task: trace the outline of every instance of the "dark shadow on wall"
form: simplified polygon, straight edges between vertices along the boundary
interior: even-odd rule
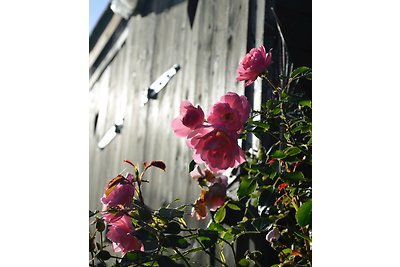
[[[157,0],[139,0],[137,5],[134,11],[133,10],[132,16],[134,16],[139,15],[143,17],[148,15],[153,12],[157,14],[161,13],[175,5],[180,4],[186,0],[161,0],[163,1]]]

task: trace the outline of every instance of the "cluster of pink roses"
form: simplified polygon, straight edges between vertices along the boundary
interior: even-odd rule
[[[238,166],[245,161],[244,151],[238,146],[237,139],[249,117],[250,109],[246,96],[240,96],[233,92],[229,92],[221,97],[220,101],[213,105],[205,122],[205,114],[200,106],[194,107],[187,99],[180,104],[180,116],[172,121],[172,128],[177,136],[186,138],[187,144],[194,152],[193,159],[198,164],[205,163],[208,169],[201,170],[198,166],[191,174],[193,178],[197,180],[202,188],[201,195],[194,205],[192,215],[196,215],[199,220],[207,217],[207,208],[213,212],[225,203],[227,184],[227,177],[220,174],[224,170]],[[127,252],[135,250],[143,251],[144,247],[141,241],[136,238],[134,234],[135,230],[131,218],[125,210],[133,208],[132,202],[135,194],[135,182],[132,174],[128,173],[126,177],[119,175],[110,181],[105,188],[101,201],[103,205],[103,219],[109,224],[107,238],[112,241],[112,247],[115,252],[121,252],[123,257]],[[245,85],[247,86],[254,82],[259,76],[266,72],[267,68],[272,62],[271,50],[266,54],[264,46],[251,50],[242,60],[238,69],[237,81],[246,81]],[[144,164],[145,168],[138,181],[138,185],[144,173],[148,168],[153,166],[165,170],[165,164],[161,161],[154,161]],[[124,161],[132,165],[131,161]]]
[[[176,118],[172,121],[172,127],[176,135],[180,137],[186,137],[188,146],[194,151],[193,159],[197,164],[205,163],[212,172],[220,172],[232,167],[237,167],[245,161],[244,152],[238,145],[237,138],[249,116],[250,109],[246,96],[240,96],[233,92],[229,92],[221,97],[220,101],[213,105],[207,117],[207,122],[204,121],[204,112],[200,106],[194,107],[188,100],[182,101],[180,108],[180,116]]]
[[[106,236],[111,241],[114,252],[121,252],[122,256],[126,254],[128,251],[137,250],[143,251],[144,247],[140,240],[137,239],[134,235],[134,227],[130,217],[122,212],[118,212],[115,214],[108,212],[109,208],[117,209],[124,210],[122,209],[132,207],[132,202],[135,191],[135,187],[132,174],[128,173],[126,179],[124,176],[120,175],[111,180],[105,188],[105,192],[101,200],[103,204],[103,218],[109,224],[109,229]]]

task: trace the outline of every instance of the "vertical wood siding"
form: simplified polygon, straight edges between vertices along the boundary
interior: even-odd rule
[[[187,12],[187,1],[149,1],[146,14],[132,16],[128,22],[129,32],[126,42],[90,90],[90,210],[102,209],[100,201],[106,182],[124,169],[131,171],[128,165],[122,162],[125,158],[137,163],[154,160],[163,160],[167,167],[165,172],[157,169],[150,170],[146,178],[151,182],[144,185],[143,191],[146,204],[153,208],[158,208],[165,202],[170,202],[177,198],[181,199],[180,203],[193,203],[201,192],[188,173],[188,165],[191,160],[192,153],[185,143],[185,139],[176,137],[173,133],[170,124],[173,118],[178,116],[180,102],[184,99],[190,100],[193,104],[202,106],[205,112],[226,92],[233,91],[240,94],[244,93],[243,83],[235,82],[236,70],[241,59],[246,53],[248,13],[248,0],[242,0],[203,0],[199,1],[192,29]],[[179,64],[181,69],[158,95],[158,99],[149,101],[143,108],[140,104],[142,94],[147,87],[173,64]],[[116,117],[121,112],[125,112],[125,121],[121,132],[103,151],[97,148],[98,141],[113,124]],[[97,115],[97,125],[95,130],[95,119]]]

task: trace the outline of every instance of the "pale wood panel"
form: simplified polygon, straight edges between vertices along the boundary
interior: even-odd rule
[[[166,172],[156,169],[150,171],[147,177],[151,183],[144,185],[145,202],[153,208],[158,208],[165,202],[170,202],[176,198],[182,199],[180,203],[193,203],[198,197],[200,190],[188,173],[188,165],[191,160],[192,153],[186,145],[184,139],[174,136],[170,124],[173,118],[179,115],[179,104],[184,99],[188,99],[195,105],[200,104],[206,113],[210,108],[225,92],[232,91],[243,94],[243,83],[236,82],[236,69],[240,60],[246,52],[248,4],[247,0],[227,1],[201,0],[198,4],[195,20],[191,29],[187,12],[187,1],[181,2],[169,1],[176,4],[162,10],[166,1],[151,1],[151,8],[163,12],[148,12],[145,16],[137,15],[131,17],[128,23],[129,33],[125,43],[90,91],[90,181],[90,209],[101,209],[100,199],[106,182],[125,168],[130,172],[129,165],[122,163],[125,158],[137,163],[152,160],[163,160],[167,166]],[[181,69],[159,95],[157,100],[151,100],[145,107],[140,106],[140,100],[145,89],[173,64],[180,64]],[[113,125],[118,112],[125,112],[124,126],[121,133],[103,150],[97,149],[97,143],[106,131]],[[96,131],[94,131],[94,118],[98,112],[98,119]],[[198,223],[204,226],[207,222],[203,221]]]

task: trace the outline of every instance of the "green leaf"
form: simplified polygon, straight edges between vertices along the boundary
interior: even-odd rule
[[[184,214],[184,211],[182,210],[173,209],[169,208],[161,208],[158,212],[158,213],[160,216],[169,220],[173,220],[172,219],[177,217],[179,218],[182,218]]]
[[[273,206],[273,205],[276,200],[276,194],[273,187],[270,185],[264,188],[263,188],[259,197],[259,201],[258,204],[260,207],[267,206],[265,207],[269,207]]]
[[[274,151],[274,152],[270,154],[270,157],[278,159],[282,159],[286,157],[286,156],[284,152],[280,150],[278,150]]]
[[[297,210],[296,215],[296,219],[299,225],[301,226],[305,226],[311,224],[312,218],[312,200],[310,199],[301,205],[299,209]]]
[[[189,173],[193,171],[196,165],[196,162],[193,160],[192,160],[189,165]]]
[[[239,210],[240,212],[241,208],[235,204],[231,203],[228,203],[227,205],[230,209],[235,210]]]
[[[148,230],[144,228],[139,228],[141,229],[136,230],[134,234],[135,234],[135,237],[141,241],[143,243],[145,250],[149,250],[156,249],[158,246],[158,241],[156,236],[153,232],[156,230],[154,229]]]
[[[283,151],[286,156],[293,156],[299,154],[301,151],[301,149],[297,147],[291,146],[293,147],[289,147],[287,148]]]
[[[223,226],[217,223],[213,222],[209,225],[208,229],[213,230],[215,230],[219,232],[225,232],[226,230]]]
[[[281,177],[283,181],[288,182],[293,182],[305,180],[305,178],[302,172],[298,171],[294,171],[296,172],[286,172],[281,174]]]
[[[180,225],[176,222],[169,222],[167,225],[167,227],[164,232],[166,233],[173,234],[178,234],[181,230]]]
[[[267,230],[272,223],[272,222],[269,218],[263,217],[259,217],[261,218],[256,218],[252,223],[253,226],[259,231],[263,231]]]
[[[126,263],[131,263],[133,262],[137,264],[140,264],[144,262],[148,261],[150,255],[147,253],[140,251],[129,251],[123,258],[121,264]]]
[[[152,217],[152,215],[151,211],[144,207],[143,207],[138,210],[139,215],[139,219],[146,222],[150,221]]]
[[[216,213],[215,212],[214,219],[216,223],[221,223],[224,219],[226,215],[226,210],[225,205],[221,207],[220,207]]]
[[[233,234],[229,232],[225,232],[222,236],[222,238],[226,240],[227,241],[231,240],[235,237],[234,236]]]
[[[170,257],[166,256],[160,256],[157,260],[159,266],[162,267],[183,267],[186,265],[182,264],[179,264],[172,260]]]
[[[243,267],[247,267],[251,265],[250,264],[254,261],[252,261],[246,258],[243,258],[238,262],[239,266]]]
[[[161,239],[161,245],[165,247],[175,248],[175,247],[179,248],[184,249],[190,246],[190,245],[187,240],[183,237],[178,235],[165,235],[163,239]]]
[[[111,256],[109,252],[104,250],[102,250],[98,252],[96,256],[99,259],[106,260],[110,259]]]
[[[312,104],[311,100],[302,100],[297,103],[301,106],[306,106],[310,108],[311,108],[311,102]]]
[[[262,122],[258,121],[253,121],[252,124],[261,128],[265,131],[267,131],[270,127],[271,126],[267,123]]]
[[[246,196],[250,195],[256,188],[257,187],[256,180],[254,179],[248,179],[245,177],[244,176],[240,183],[239,187],[237,191],[237,195],[239,199],[241,199]]]
[[[294,234],[304,239],[310,241],[308,242],[312,242],[311,238],[310,237],[298,232],[294,232]]]
[[[207,230],[199,229],[198,232],[198,238],[199,240],[202,244],[204,246],[207,248],[212,247],[216,242],[218,238],[218,232],[213,230]]]
[[[307,66],[303,66],[296,68],[291,74],[291,78],[295,78],[299,76],[308,74],[310,72],[310,68],[306,67]]]

